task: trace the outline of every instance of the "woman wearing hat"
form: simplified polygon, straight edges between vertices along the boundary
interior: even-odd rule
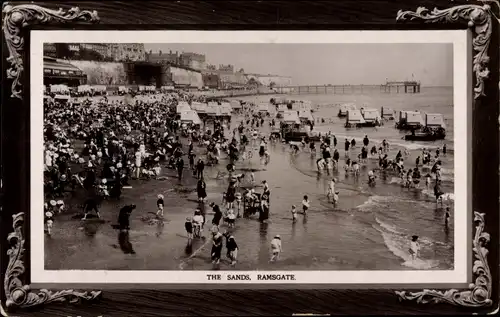
[[[271,244],[272,256],[270,261],[273,262],[274,262],[279,259],[280,254],[283,250],[282,249],[282,244],[280,235],[274,235],[276,236],[272,239]]]

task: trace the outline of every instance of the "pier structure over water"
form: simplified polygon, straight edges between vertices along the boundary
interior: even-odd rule
[[[397,82],[387,82],[381,85],[314,85],[296,86],[274,87],[275,91],[280,94],[302,95],[309,94],[358,94],[381,93],[420,93],[421,83],[416,81],[403,81]]]
[[[404,93],[420,93],[420,90],[421,86],[420,82],[414,81],[389,81],[385,83],[387,84],[381,86],[381,92],[388,93],[394,92],[399,93],[404,91]]]

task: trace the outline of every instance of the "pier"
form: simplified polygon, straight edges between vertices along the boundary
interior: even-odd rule
[[[404,93],[420,93],[420,90],[421,86],[420,82],[414,81],[399,81],[401,82],[395,81],[391,82],[387,81],[385,85],[381,85],[381,92],[388,93],[394,92],[399,93],[404,91]]]
[[[420,89],[421,85],[420,82],[414,81],[402,81],[398,82],[394,81],[395,82],[387,82],[381,85],[316,85],[298,86],[274,87],[275,91],[280,94],[300,95],[313,94],[358,94],[381,93],[420,93]]]

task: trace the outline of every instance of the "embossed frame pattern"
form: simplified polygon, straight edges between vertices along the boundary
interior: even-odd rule
[[[440,1],[441,10],[430,11],[422,7],[414,11],[397,11],[391,12],[396,23],[393,28],[415,27],[420,28],[427,28],[430,23],[445,29],[447,23],[463,24],[472,30],[474,37],[474,76],[475,108],[477,120],[489,125],[490,133],[495,127],[498,135],[498,41],[494,36],[498,37],[498,6],[496,1],[482,1],[458,4]],[[492,217],[490,207],[498,209],[498,177],[493,187],[497,189],[496,203],[481,200],[485,194],[474,194],[474,199],[481,203],[474,205],[475,235],[472,242],[475,259],[474,266],[474,282],[470,286],[470,290],[447,290],[443,291],[427,290],[407,293],[406,291],[385,292],[371,291],[352,291],[352,296],[391,298],[400,298],[400,302],[390,306],[392,310],[401,305],[401,312],[410,309],[412,301],[420,304],[439,303],[451,304],[458,309],[489,311],[499,302],[494,298],[498,296],[498,218]],[[97,3],[84,3],[90,9],[82,8],[54,10],[41,5],[18,5],[14,2],[11,7],[3,6],[3,30],[6,41],[2,44],[8,48],[9,56],[3,63],[3,90],[8,90],[10,97],[3,96],[2,110],[17,103],[25,104],[27,100],[22,100],[26,91],[21,87],[28,83],[24,75],[27,49],[23,47],[23,28],[28,29],[35,24],[46,24],[56,28],[74,27],[79,23],[93,23],[98,21],[100,13]],[[84,300],[93,300],[101,297],[101,291],[82,292],[70,290],[56,291],[41,290],[33,293],[29,286],[29,272],[24,272],[25,267],[23,263],[27,226],[24,220],[24,211],[22,207],[19,212],[9,211],[2,212],[2,221],[6,219],[7,215],[11,217],[8,251],[9,261],[5,271],[2,261],[2,272],[4,281],[2,299],[6,299],[7,306],[21,309],[57,301],[80,302]],[[493,114],[492,101],[496,107],[495,118],[496,128],[487,117],[486,111]],[[104,300],[95,306],[106,305],[106,293],[116,297],[119,291],[104,291]],[[326,298],[339,295],[339,291],[332,291],[328,294],[317,293]],[[480,132],[478,139],[484,141],[486,133]],[[183,291],[162,293],[176,293],[180,296],[186,296]],[[22,119],[23,113],[15,117],[10,112],[11,118]],[[56,3],[44,3],[54,9]],[[358,25],[367,22],[359,21],[355,28],[364,29]],[[101,20],[101,25],[106,28],[107,21]],[[353,5],[353,2],[345,1],[345,6]],[[427,308],[418,307],[417,310],[427,311]],[[257,294],[263,298],[269,293]],[[23,187],[21,183],[16,184],[18,189]],[[492,198],[491,192],[487,192],[486,196]],[[111,10],[118,10],[118,3]],[[260,2],[250,3],[258,7]],[[64,305],[64,309],[76,309]],[[354,27],[344,24],[345,29]],[[6,146],[2,141],[3,154]],[[497,223],[489,224],[490,218]],[[435,306],[429,309],[436,313]],[[413,20],[408,24],[402,20]],[[318,29],[325,26],[318,23]],[[498,153],[495,159],[498,167]],[[13,187],[7,185],[11,193]],[[196,25],[187,28],[196,29]],[[169,296],[162,294],[158,298]],[[160,5],[156,2],[150,6]],[[43,310],[56,309],[48,307]],[[336,311],[333,306],[330,311]],[[484,177],[484,173],[477,177]]]

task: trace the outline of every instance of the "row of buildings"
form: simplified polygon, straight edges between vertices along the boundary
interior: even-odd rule
[[[66,67],[61,64],[69,64],[76,68],[71,71],[77,74],[79,69],[83,75],[79,76],[77,81],[92,84],[115,85],[129,85],[133,84],[142,85],[170,86],[218,89],[237,89],[252,88],[256,86],[275,87],[284,87],[292,85],[292,79],[286,76],[253,74],[245,73],[244,69],[235,70],[234,65],[212,65],[207,63],[205,55],[187,52],[146,52],[143,44],[123,44],[91,43],[76,44],[72,43],[45,43],[44,48],[45,63],[44,72],[46,76],[46,82],[54,82],[60,83],[65,80],[62,76],[61,70],[57,70],[55,65],[57,59],[61,69]],[[71,82],[76,80],[74,75]]]

